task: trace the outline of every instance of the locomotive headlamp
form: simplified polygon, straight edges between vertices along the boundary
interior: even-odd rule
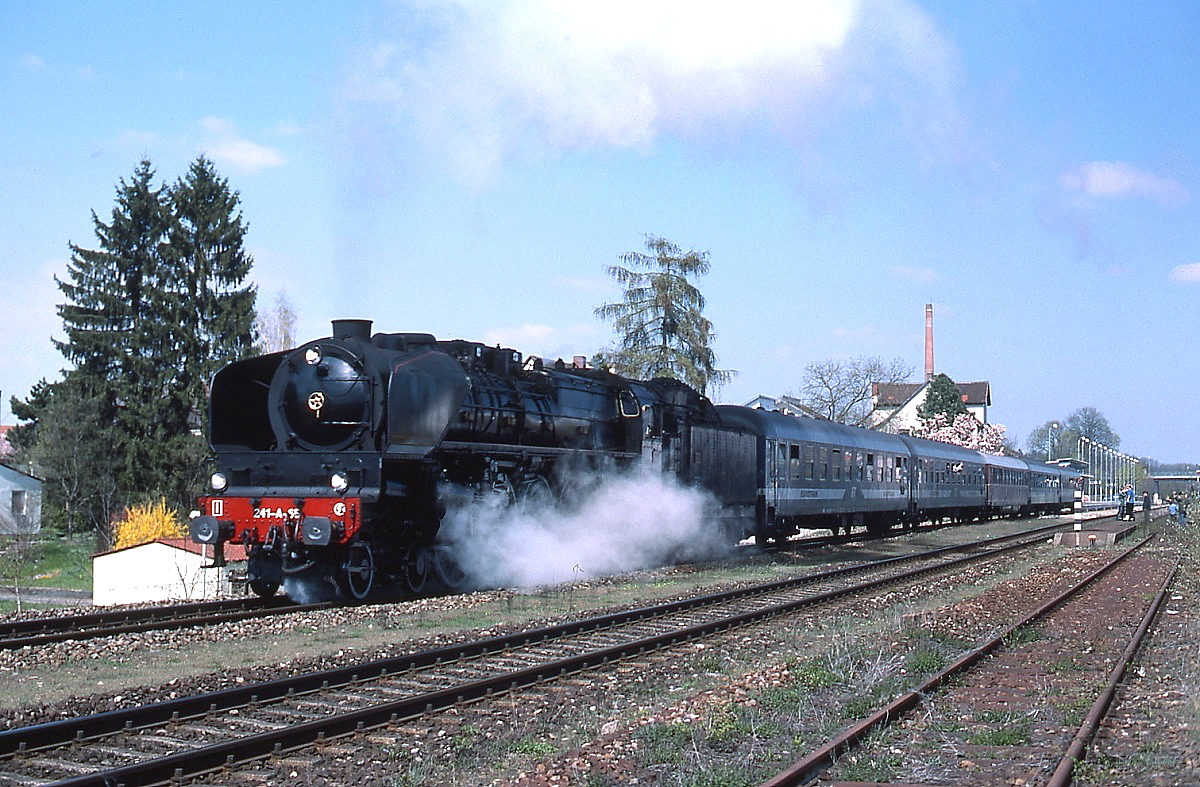
[[[322,353],[319,347],[310,347],[305,352],[305,362],[310,365],[315,365],[320,363],[322,359]]]
[[[217,472],[212,474],[210,481],[211,488],[217,492],[222,492],[228,487],[228,481],[226,476],[223,473]]]
[[[332,474],[330,481],[331,486],[334,491],[340,494],[346,492],[349,486],[349,482],[347,477],[344,473],[339,472]]]

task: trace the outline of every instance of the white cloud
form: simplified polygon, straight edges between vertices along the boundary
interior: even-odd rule
[[[410,0],[404,44],[385,40],[364,52],[346,97],[360,107],[378,106],[410,121],[430,145],[442,147],[463,177],[485,183],[513,149],[533,138],[560,151],[593,148],[643,149],[664,134],[722,137],[769,121],[780,134],[798,137],[833,105],[858,106],[880,101],[929,105],[945,102],[950,83],[949,52],[929,18],[907,0],[814,0],[802,3],[744,0],[735,6],[713,0],[607,0],[603,1],[516,0],[488,3],[448,0]],[[921,123],[924,133],[946,133],[954,113],[929,112]]]
[[[28,71],[43,71],[46,67],[46,61],[40,56],[33,54],[26,54],[20,58],[19,63],[22,69]]]
[[[1190,195],[1184,186],[1172,178],[1159,176],[1140,169],[1126,162],[1097,161],[1088,163],[1077,169],[1063,174],[1060,178],[1060,185],[1067,190],[1081,193],[1089,197],[1100,199],[1117,199],[1135,197],[1153,200],[1168,207],[1177,206],[1187,201]]]
[[[200,122],[206,133],[206,139],[203,147],[208,156],[217,164],[227,165],[243,173],[252,174],[264,169],[282,165],[286,160],[282,153],[275,149],[253,142],[242,137],[232,123],[224,118],[206,117]]]
[[[1176,266],[1171,272],[1169,276],[1171,281],[1185,283],[1195,283],[1200,282],[1200,263],[1195,263]]]

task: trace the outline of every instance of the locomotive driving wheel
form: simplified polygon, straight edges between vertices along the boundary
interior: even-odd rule
[[[431,574],[431,562],[428,551],[423,548],[415,548],[410,550],[404,565],[404,578],[407,589],[416,594],[422,593]]]
[[[247,559],[247,574],[249,587],[257,595],[264,598],[273,596],[277,593],[282,581],[282,562],[276,553],[266,551],[257,546],[252,548]]]
[[[345,560],[342,565],[342,584],[345,591],[356,600],[362,600],[367,596],[372,586],[375,572],[373,556],[369,543],[357,542],[349,546]]]
[[[518,491],[517,499],[525,506],[539,508],[553,505],[556,501],[555,493],[546,478],[540,475],[536,475],[523,482]]]
[[[465,584],[467,578],[465,572],[448,548],[442,545],[435,546],[429,551],[437,577],[448,590],[457,590]]]

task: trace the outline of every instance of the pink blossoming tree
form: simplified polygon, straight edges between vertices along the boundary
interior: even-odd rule
[[[1003,454],[1003,445],[1006,429],[1003,425],[984,424],[968,413],[960,413],[951,420],[945,413],[936,413],[926,419],[922,419],[910,432],[913,436],[957,445],[985,453],[999,455]]]

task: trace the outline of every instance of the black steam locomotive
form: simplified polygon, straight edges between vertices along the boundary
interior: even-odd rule
[[[731,542],[752,534],[762,543],[783,539],[803,528],[867,528],[873,532],[937,517],[962,521],[1004,513],[1039,513],[1069,508],[1079,476],[1074,470],[988,456],[963,448],[743,407],[717,406],[676,379],[638,381],[561,360],[551,364],[507,349],[460,340],[440,341],[425,333],[370,333],[370,320],[335,320],[332,335],[290,350],[231,363],[215,375],[211,387],[210,438],[219,466],[190,530],[195,542],[213,545],[221,565],[224,543],[239,543],[247,549],[249,586],[259,595],[272,595],[289,576],[333,584],[349,598],[366,598],[379,575],[396,579],[417,592],[433,579],[451,588],[465,580],[451,552],[437,538],[447,508],[494,494],[508,501],[553,498],[583,472],[646,464],[689,485],[709,490],[721,505],[712,526]]]

